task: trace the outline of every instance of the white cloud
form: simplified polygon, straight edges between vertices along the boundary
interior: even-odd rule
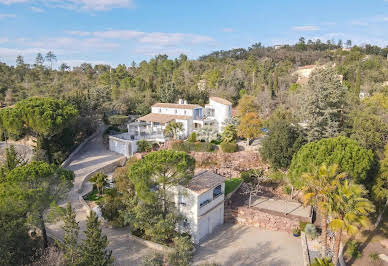
[[[65,37],[60,37],[56,38],[52,38],[34,42],[30,43],[31,46],[36,47],[48,49],[66,49],[76,51],[92,49],[110,49],[119,47],[119,44],[111,42],[107,42],[101,39],[97,38],[91,38],[81,39]]]
[[[46,54],[48,51],[47,49],[33,48],[20,49],[8,48],[0,47],[0,61],[16,62],[14,61],[16,57],[20,55],[24,57],[28,57],[31,60],[33,60],[34,56],[38,53]]]
[[[133,0],[34,0],[36,1],[30,0],[0,0],[0,3],[9,5],[19,3],[25,3],[29,2],[40,3],[50,6],[60,8],[78,10],[82,9],[85,10],[91,10],[100,11],[109,10],[115,8],[128,8],[133,7]]]
[[[31,1],[29,0],[0,0],[0,3],[2,4],[11,5],[9,4],[23,3]]]
[[[383,19],[384,21],[388,21],[388,17],[384,17]]]
[[[146,56],[153,56],[161,54],[165,54],[173,57],[178,56],[181,54],[189,54],[191,50],[187,49],[173,48],[167,48],[163,46],[141,46],[143,47],[139,47],[134,51],[138,54],[140,54]]]
[[[30,6],[30,10],[37,13],[41,13],[45,11],[41,8],[36,7],[32,6],[31,8]]]
[[[367,26],[370,24],[367,22],[358,20],[355,20],[351,21],[352,26],[353,25],[363,26]]]
[[[15,14],[0,14],[0,19],[13,18],[17,17],[16,16]]]
[[[0,44],[4,44],[4,43],[8,42],[8,38],[4,37],[0,37]]]
[[[128,40],[132,39],[137,41],[141,43],[159,45],[168,46],[172,46],[182,44],[195,44],[210,43],[214,42],[214,39],[210,37],[202,35],[181,33],[174,33],[152,32],[150,33],[131,30],[111,30],[107,31],[90,32],[80,31],[66,31],[67,34],[83,37],[91,36],[103,39],[107,39]]]
[[[108,10],[114,8],[126,8],[134,6],[132,0],[69,0],[67,1],[61,1],[64,2],[72,2],[74,5],[79,6],[84,9],[98,10],[99,11],[104,10]]]
[[[234,29],[232,28],[223,28],[222,31],[225,32],[234,32]]]
[[[318,31],[320,28],[318,26],[310,25],[307,25],[303,26],[294,26],[292,29],[295,31]]]

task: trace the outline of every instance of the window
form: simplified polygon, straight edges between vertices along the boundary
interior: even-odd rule
[[[189,224],[190,225],[187,219],[188,218],[184,219],[183,224],[183,225],[185,228],[189,228]]]
[[[200,207],[202,207],[206,205],[212,201],[210,199],[206,199],[208,200],[205,200],[200,203]]]
[[[160,109],[159,107],[159,113],[163,112],[162,111],[161,107]]]
[[[175,113],[176,115],[178,111],[176,110],[178,109],[175,109]]]
[[[186,115],[186,110],[184,110],[184,114]]]
[[[217,187],[213,189],[213,198],[215,198],[221,195],[222,193],[222,187],[223,186],[219,185]]]

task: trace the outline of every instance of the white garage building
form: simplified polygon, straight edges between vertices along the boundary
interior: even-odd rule
[[[225,184],[225,178],[210,171],[204,171],[194,176],[186,186],[180,186],[174,189],[174,199],[178,209],[185,218],[184,222],[180,227],[180,231],[190,233],[193,241],[196,245],[206,236],[212,233],[217,226],[224,223],[224,206]]]

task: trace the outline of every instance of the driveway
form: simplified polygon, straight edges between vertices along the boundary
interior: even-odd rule
[[[217,230],[201,243],[194,256],[194,265],[199,265],[205,263],[215,263],[226,266],[247,265],[269,265],[274,266],[281,265],[294,266],[299,266],[303,265],[303,257],[300,237],[295,239],[291,234],[283,232],[278,232],[264,231],[257,228],[239,225],[229,224],[225,224],[218,227]]]
[[[99,134],[87,143],[73,159],[67,168],[73,171],[75,175],[74,186],[68,194],[67,199],[59,204],[64,207],[67,202],[70,202],[76,214],[76,219],[79,223],[81,233],[86,229],[86,219],[90,210],[81,203],[80,198],[85,192],[91,190],[92,185],[89,181],[82,187],[82,183],[86,175],[105,166],[123,158],[120,154],[112,152],[106,149],[103,144],[103,140],[102,136],[104,127],[99,129]],[[126,228],[116,229],[103,226],[103,232],[107,237],[109,241],[108,249],[111,249],[115,261],[114,265],[141,265],[142,257],[152,251],[152,250],[129,239],[128,236],[129,230]],[[63,222],[59,222],[54,224],[46,224],[46,228],[49,236],[61,239],[63,238]],[[84,234],[80,233],[80,238],[83,238]]]

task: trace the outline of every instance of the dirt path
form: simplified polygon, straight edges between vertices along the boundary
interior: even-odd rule
[[[76,213],[76,218],[79,223],[80,231],[86,230],[86,219],[88,215],[89,209],[80,201],[80,197],[92,186],[88,181],[82,186],[85,176],[94,171],[123,158],[122,155],[109,151],[104,147],[102,138],[103,128],[100,128],[100,133],[88,143],[85,146],[74,158],[67,168],[73,171],[75,175],[74,185],[66,200],[60,203],[62,207],[68,202],[70,202]],[[114,229],[104,227],[103,232],[107,235],[109,242],[109,249],[111,249],[115,260],[115,265],[141,265],[141,258],[150,251],[150,249],[132,241],[128,237],[128,229]],[[62,224],[64,223],[60,222],[55,224],[47,224],[47,230],[48,234],[62,240],[63,235]]]

